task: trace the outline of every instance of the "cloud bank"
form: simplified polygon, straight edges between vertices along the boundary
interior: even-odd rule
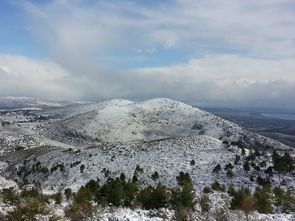
[[[46,58],[38,59],[2,54],[0,58],[0,78],[1,82],[0,95],[23,95],[51,99],[82,99],[101,100],[115,98],[126,98],[136,100],[158,97],[166,97],[196,104],[232,106],[253,106],[295,108],[295,100],[291,98],[295,91],[295,13],[294,15],[295,3],[291,0],[253,0],[245,1],[223,0],[202,0],[198,1],[186,0],[163,1],[147,4],[140,1],[122,1],[57,0],[42,4],[27,1],[15,4],[23,9],[29,21],[26,25],[26,30],[35,38],[37,43],[46,53]],[[153,59],[159,61],[157,67],[150,63]]]

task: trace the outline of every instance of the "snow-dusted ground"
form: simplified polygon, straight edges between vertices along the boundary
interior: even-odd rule
[[[241,153],[239,148],[226,148],[219,140],[234,141],[240,141],[246,145],[260,147],[266,145],[274,146],[276,148],[287,148],[286,146],[276,141],[258,135],[244,129],[237,125],[197,108],[179,102],[160,98],[137,103],[125,100],[115,100],[99,103],[94,103],[68,106],[51,110],[27,112],[13,112],[9,115],[14,120],[8,125],[1,126],[0,131],[1,151],[6,154],[2,156],[10,162],[18,164],[18,169],[22,167],[23,160],[27,157],[32,160],[26,164],[26,170],[30,171],[32,166],[38,161],[49,170],[62,163],[65,167],[65,171],[56,170],[51,173],[40,173],[22,174],[19,178],[27,178],[33,181],[39,181],[50,188],[62,186],[77,189],[91,179],[106,180],[101,170],[106,169],[112,172],[112,176],[119,176],[123,171],[130,179],[137,164],[144,169],[145,173],[142,180],[146,185],[151,183],[150,175],[156,170],[160,175],[159,181],[172,186],[176,184],[175,177],[182,171],[190,173],[196,188],[202,189],[205,185],[209,185],[216,180],[216,175],[212,174],[213,167],[218,163],[223,166],[229,162],[233,163],[235,155]],[[230,180],[223,172],[218,178],[222,183],[231,184],[238,186],[245,185],[253,186],[249,180],[250,174],[266,176],[262,172],[245,172],[240,164],[234,168],[234,177]],[[22,151],[12,154],[6,152],[13,151],[15,147],[21,147]],[[10,170],[9,170],[10,177],[14,178],[17,170]],[[85,171],[81,174],[80,169],[81,164],[85,166]],[[195,160],[196,166],[190,166],[190,160]],[[7,113],[0,115],[0,120],[7,117]],[[76,162],[80,162],[75,166],[70,166]],[[82,151],[77,151],[78,147]]]
[[[133,210],[126,208],[119,208],[115,210],[103,210],[101,211],[91,219],[89,221],[99,220],[104,221],[162,221],[175,221],[174,211],[169,210],[157,211],[137,210]],[[294,221],[295,218],[294,214],[261,214],[257,212],[252,212],[249,216],[249,220],[254,221]],[[193,221],[216,221],[221,218],[216,214],[212,213],[208,213],[194,212],[191,219]],[[227,221],[245,221],[246,219],[245,215],[239,211],[231,211],[227,213]]]
[[[17,184],[13,181],[9,179],[7,179],[7,178],[0,175],[0,190],[5,189],[3,188],[8,188],[13,187],[13,188],[17,187]],[[8,163],[2,162],[0,160],[0,173],[7,168],[8,165],[6,164]]]
[[[76,150],[56,150],[33,158],[24,165],[22,163],[14,169],[9,170],[10,177],[17,177],[17,173],[20,179],[26,178],[33,181],[42,183],[45,188],[63,189],[69,187],[76,190],[86,183],[91,179],[97,180],[98,179],[103,183],[107,178],[102,170],[109,170],[111,177],[119,177],[121,173],[124,173],[128,179],[132,179],[136,166],[143,168],[143,172],[140,178],[143,185],[156,184],[150,177],[156,170],[161,177],[157,181],[174,188],[177,184],[175,177],[182,171],[189,173],[196,189],[202,191],[205,186],[209,186],[216,180],[227,186],[231,185],[235,187],[249,186],[253,191],[257,184],[249,180],[251,175],[256,179],[257,176],[265,177],[264,169],[266,168],[261,167],[261,171],[252,170],[248,172],[243,169],[243,158],[239,165],[235,165],[233,170],[234,178],[228,178],[224,169],[218,175],[212,173],[213,168],[219,163],[223,169],[226,164],[234,162],[235,156],[241,154],[241,149],[235,146],[229,147],[225,147],[218,139],[203,135],[178,138],[173,138],[150,142],[140,143],[106,143],[90,149]],[[39,168],[47,168],[49,172],[31,172],[33,167],[39,162]],[[262,156],[256,160],[259,163],[264,160],[270,166],[270,156]],[[294,178],[287,180],[286,188],[294,188]],[[56,167],[63,164],[64,170],[57,169],[51,172],[51,169]],[[273,184],[279,183],[277,179],[273,179]],[[191,165],[191,160],[195,160],[195,165]],[[81,172],[81,165],[84,165],[85,169]],[[21,174],[17,171],[23,171]]]
[[[229,163],[233,163],[235,155],[241,155],[241,149],[235,146],[227,147],[221,141],[239,141],[247,147],[263,147],[267,145],[280,149],[288,149],[288,147],[276,141],[253,133],[233,123],[189,105],[167,99],[155,99],[137,103],[125,100],[115,100],[99,103],[73,103],[68,106],[62,105],[58,108],[52,104],[44,104],[56,108],[38,111],[31,106],[31,110],[24,110],[4,111],[0,112],[0,156],[2,161],[6,160],[11,166],[0,162],[0,172],[13,179],[17,178],[21,180],[25,177],[31,181],[39,182],[45,187],[44,191],[50,192],[70,187],[75,191],[91,179],[98,179],[104,182],[107,178],[103,171],[111,171],[110,176],[117,177],[123,172],[130,180],[137,165],[144,169],[139,178],[143,185],[156,184],[150,177],[156,170],[161,177],[156,181],[172,187],[177,185],[175,177],[182,171],[190,174],[194,185],[199,193],[203,190],[204,186],[209,186],[216,180],[227,186],[232,185],[236,187],[247,186],[253,190],[258,185],[250,180],[251,175],[256,179],[258,175],[265,176],[263,171],[267,167],[261,167],[261,171],[252,170],[248,172],[243,169],[243,161],[233,169],[234,177],[230,179],[226,176],[224,168],[219,175],[211,173],[213,168],[218,162],[223,167]],[[120,208],[112,211],[107,210],[101,211],[97,214],[97,220],[164,220],[163,214],[151,217],[153,212]],[[293,220],[294,216],[283,214],[265,215],[254,213],[253,220]],[[0,189],[17,185],[13,181],[0,176]],[[212,195],[213,208],[218,208],[225,196]],[[294,189],[294,176],[287,176],[285,189]],[[230,212],[230,220],[243,220],[243,214],[236,212]],[[215,220],[205,214],[195,213],[195,220]],[[255,164],[265,160],[267,166],[271,165],[270,154],[257,159]],[[31,170],[40,161],[40,168],[47,168],[49,172]],[[172,220],[173,211],[167,211],[166,220]],[[276,175],[273,179],[273,185],[279,184]],[[0,204],[0,211],[8,205]],[[195,160],[195,165],[191,165],[191,160]],[[64,170],[60,170],[60,165],[64,165]],[[82,164],[86,168],[81,171]],[[248,155],[250,150],[245,150]],[[63,211],[60,207],[57,211]]]
[[[207,135],[219,140],[234,141],[239,141],[249,147],[263,147],[267,145],[283,149],[287,149],[288,147],[276,141],[253,133],[244,129],[233,123],[189,105],[167,99],[154,99],[148,101],[136,103],[125,100],[115,100],[99,103],[89,103],[75,104],[63,107],[41,111],[8,111],[0,112],[0,154],[6,152],[17,149],[26,149],[44,145],[48,145],[64,147],[81,148],[96,145],[102,142],[135,142],[150,141],[159,139],[201,135]]]
[[[46,111],[40,113],[48,115],[54,119],[49,123],[41,125],[42,133],[46,136],[59,139],[63,138],[66,142],[78,137],[92,142],[118,142],[141,141],[148,141],[165,138],[195,135],[207,135],[217,139],[232,141],[241,141],[245,146],[252,147],[275,146],[278,148],[289,148],[278,142],[262,136],[253,133],[244,129],[233,123],[192,106],[168,99],[159,98],[137,103],[125,100],[113,100],[96,104],[83,105]]]

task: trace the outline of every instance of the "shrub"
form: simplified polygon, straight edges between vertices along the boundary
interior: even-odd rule
[[[138,165],[137,164],[135,171],[137,174],[142,174],[143,172],[143,168],[142,168]]]
[[[159,175],[157,171],[156,171],[152,174],[151,178],[153,178],[151,179],[155,181],[156,180],[159,178]]]
[[[50,213],[50,209],[44,204],[37,200],[32,200],[23,205],[17,205],[15,209],[9,212],[7,217],[8,219],[8,221],[22,221],[26,220],[31,221],[36,221],[36,215],[40,214],[44,215],[48,215]]]
[[[21,197],[24,198],[32,198],[37,199],[42,201],[43,197],[43,195],[41,189],[38,188],[38,187],[34,187],[30,189],[26,189],[26,188],[22,190],[22,192],[20,194]]]
[[[208,193],[212,192],[211,188],[207,186],[205,186],[203,190],[203,193]]]
[[[122,204],[124,196],[124,189],[123,182],[119,179],[118,178],[116,179],[109,178],[108,182],[103,185],[96,196],[96,200],[101,204],[105,205],[106,204],[111,204],[115,206],[119,206]]]
[[[220,164],[218,164],[213,168],[212,172],[217,174],[218,177],[219,173],[222,169]]]
[[[242,209],[242,205],[243,201],[246,197],[251,195],[250,190],[247,188],[241,187],[240,189],[236,190],[234,188],[230,187],[228,191],[228,192],[232,197],[230,204],[231,205],[231,209],[235,210],[238,209]]]
[[[224,185],[220,185],[220,183],[216,181],[217,182],[212,183],[211,186],[212,189],[218,191],[225,191],[225,186]]]
[[[232,164],[231,163],[227,163],[229,164],[226,164],[224,168],[225,170],[232,169],[234,168]]]
[[[193,209],[194,206],[196,202],[195,201],[195,191],[192,185],[186,184],[180,189],[174,189],[172,192],[172,206],[173,204],[174,208],[181,207],[186,208]]]
[[[83,202],[85,203],[74,204],[67,208],[65,212],[65,216],[71,219],[71,221],[80,221],[86,218],[91,218],[93,213],[93,206],[88,202]]]
[[[120,175],[120,180],[124,182],[125,182],[126,178],[126,175],[122,172]]]
[[[92,179],[85,185],[86,190],[87,188],[91,194],[91,195],[95,196],[98,192],[100,187],[99,182],[100,181],[96,181]]]
[[[80,167],[80,172],[83,173],[85,168],[85,165],[83,163]]]
[[[60,192],[58,192],[54,194],[51,196],[52,200],[53,198],[56,204],[61,204],[62,200],[62,193]]]
[[[138,201],[143,205],[141,206],[145,209],[156,209],[163,208],[167,207],[169,200],[169,195],[167,191],[167,188],[159,183],[155,188],[154,188],[150,186],[145,188],[141,191],[140,192],[138,196]]]
[[[237,165],[238,165],[240,160],[240,156],[238,155],[235,156],[234,164]]]
[[[190,220],[190,217],[192,213],[192,210],[188,208],[183,207],[182,205],[178,205],[175,210],[175,220],[178,221],[186,221]]]
[[[209,212],[210,208],[210,200],[207,194],[205,194],[200,198],[199,202],[201,207],[202,212]]]
[[[264,172],[270,176],[273,176],[273,167],[269,166]]]
[[[256,208],[258,212],[263,213],[273,213],[273,207],[272,205],[270,191],[268,187],[264,186],[262,189],[258,187],[257,186],[256,190],[254,194],[254,197],[256,201]]]
[[[2,190],[3,200],[6,203],[13,203],[17,202],[19,197],[18,196],[13,189],[14,188],[10,188],[8,189],[4,189]]]
[[[189,174],[187,173],[185,173],[181,171],[177,177],[176,178],[177,181],[179,186],[184,186],[186,184],[192,185],[192,181]]]
[[[248,161],[246,161],[243,166],[243,169],[246,171],[250,171],[250,166]]]
[[[231,169],[228,169],[226,173],[227,177],[232,178],[234,175]]]
[[[124,206],[129,206],[133,205],[135,199],[138,192],[138,187],[136,183],[137,182],[128,182],[124,184]]]
[[[273,190],[274,196],[275,196],[274,201],[275,199],[275,204],[276,206],[280,206],[282,210],[282,212],[287,213],[294,212],[295,210],[295,198],[294,193],[293,193],[289,190],[290,191],[285,191],[279,187],[275,187]]]
[[[103,173],[105,177],[109,177],[110,173],[111,172],[107,169],[105,167],[102,171],[102,173]]]
[[[74,200],[76,204],[82,204],[92,200],[93,198],[93,196],[90,190],[82,186],[77,192],[75,195]]]
[[[217,209],[214,213],[214,217],[216,221],[227,221],[229,220],[228,217],[227,211],[221,208],[219,209]]]
[[[251,196],[250,195],[245,197],[244,198],[242,201],[242,208],[241,208],[244,212],[246,216],[246,220],[248,221],[249,220],[249,216],[250,212],[252,212],[255,208],[255,203],[256,205],[255,199]]]
[[[70,188],[66,188],[68,189],[65,189],[64,194],[65,192],[66,199],[69,200],[72,194],[72,190]]]
[[[271,182],[269,178],[263,178],[260,176],[258,176],[256,180],[256,181],[259,185],[266,186],[266,185],[270,186],[271,184]]]

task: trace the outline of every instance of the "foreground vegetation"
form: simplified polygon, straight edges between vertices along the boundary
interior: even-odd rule
[[[6,204],[17,205],[8,214],[4,219],[9,221],[36,220],[37,215],[47,215],[51,221],[56,220],[60,220],[51,210],[50,204],[60,204],[67,201],[69,205],[65,209],[65,216],[74,221],[83,219],[92,216],[99,207],[117,207],[140,208],[147,210],[165,208],[174,209],[176,220],[188,220],[190,216],[197,206],[201,208],[201,213],[206,213],[210,211],[210,193],[217,191],[227,193],[230,197],[230,209],[244,211],[246,218],[254,209],[261,213],[272,213],[279,209],[282,212],[295,212],[295,197],[293,192],[289,191],[285,191],[279,187],[272,188],[269,184],[256,188],[255,192],[251,193],[249,189],[245,187],[238,189],[231,187],[227,188],[220,185],[217,181],[210,186],[205,187],[201,196],[197,197],[190,177],[188,173],[181,172],[176,178],[179,186],[176,188],[169,188],[159,183],[153,186],[143,187],[137,177],[138,170],[136,170],[132,180],[127,180],[123,172],[119,178],[108,178],[107,182],[103,184],[95,180],[90,180],[86,185],[81,187],[77,192],[73,192],[69,188],[51,195],[42,194],[41,186],[24,186],[21,192],[17,192],[12,189],[4,189],[1,194],[2,199]],[[155,172],[152,176],[156,181],[159,177]]]
[[[288,213],[295,212],[295,195],[293,190],[283,189],[279,186],[272,186],[272,179],[274,173],[278,174],[281,183],[283,183],[285,174],[291,174],[294,170],[294,160],[288,153],[280,154],[274,150],[271,155],[271,164],[265,161],[266,158],[260,157],[265,153],[255,149],[251,150],[246,154],[245,148],[238,143],[233,143],[241,149],[241,155],[236,155],[234,162],[226,164],[224,167],[219,164],[213,166],[212,173],[216,175],[216,181],[205,187],[201,193],[197,194],[191,179],[189,173],[181,172],[175,177],[178,186],[174,188],[168,187],[159,182],[161,175],[155,170],[150,178],[154,181],[154,185],[147,186],[143,185],[140,178],[144,169],[139,166],[137,166],[131,179],[127,179],[124,173],[117,177],[110,177],[111,172],[106,169],[102,171],[107,181],[91,180],[75,192],[69,188],[55,192],[54,194],[44,194],[40,184],[28,184],[27,180],[17,189],[3,189],[0,193],[0,197],[5,205],[10,205],[11,209],[2,218],[0,214],[0,220],[14,221],[33,220],[40,220],[40,216],[47,216],[49,221],[60,220],[64,216],[73,221],[93,217],[100,208],[113,208],[122,207],[134,209],[139,208],[146,210],[157,210],[164,208],[175,211],[174,219],[179,220],[188,220],[195,211],[197,211],[203,214],[210,213],[212,209],[212,196],[216,193],[221,193],[227,197],[223,199],[225,205],[222,209],[217,211],[216,217],[224,217],[217,220],[227,220],[224,210],[236,210],[243,211],[247,220],[252,211],[256,210],[260,213],[275,213],[279,212]],[[234,176],[234,168],[239,165],[246,171],[263,171],[265,177],[260,175],[256,177],[256,184],[253,176],[249,177],[255,188],[251,190],[247,187],[241,186],[235,189],[232,185],[225,186],[218,182],[220,173],[224,172],[229,180]],[[64,165],[60,164],[49,169],[42,167],[40,162],[36,162],[32,167],[32,171],[43,173],[47,173],[57,170],[65,170]],[[61,218],[55,215],[54,207],[59,205],[63,209],[64,213]],[[80,165],[80,172],[83,173],[86,169],[84,165]],[[191,167],[195,166],[196,162],[191,159],[190,164]],[[70,166],[76,166],[81,162],[75,162]],[[28,173],[28,169],[25,168],[20,171]],[[227,142],[223,144],[230,146]]]

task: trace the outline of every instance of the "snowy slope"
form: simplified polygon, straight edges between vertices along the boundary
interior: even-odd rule
[[[53,151],[34,158],[22,165],[14,166],[9,172],[10,177],[19,177],[21,181],[23,178],[42,183],[45,188],[63,189],[69,187],[75,190],[86,183],[91,179],[98,179],[104,182],[107,178],[102,170],[107,170],[111,172],[109,176],[119,177],[122,172],[131,180],[137,165],[145,170],[140,178],[144,185],[156,184],[150,177],[156,170],[160,176],[159,181],[168,186],[176,186],[176,176],[182,171],[190,173],[191,177],[196,189],[201,191],[204,187],[214,182],[218,177],[211,172],[218,162],[223,167],[229,163],[233,163],[236,155],[241,155],[241,149],[235,146],[228,148],[223,145],[220,141],[209,136],[199,135],[200,136],[167,139],[158,141],[139,143],[116,143],[102,144],[95,148],[81,150],[77,151],[73,150]],[[249,178],[252,173],[245,171],[242,164],[235,167],[233,171],[235,176],[230,180],[223,171],[218,178],[219,182],[229,185],[240,186],[250,186],[255,187]],[[32,168],[38,163],[40,168],[47,168],[48,172],[32,171]],[[63,165],[64,170],[59,170],[59,165]],[[81,172],[81,165],[85,165],[85,169]],[[191,160],[195,160],[195,165],[191,165]],[[261,172],[254,172],[255,176]],[[264,170],[260,173],[264,176]],[[267,156],[264,160],[268,161]]]
[[[276,147],[287,148],[287,146],[275,141],[253,133],[244,129],[237,125],[214,115],[189,105],[168,99],[159,98],[137,103],[125,100],[113,100],[97,104],[81,105],[40,112],[40,114],[47,114],[53,119],[49,124],[45,122],[42,126],[42,134],[49,137],[58,139],[62,138],[70,140],[79,137],[92,142],[116,142],[147,141],[175,137],[201,135],[207,135],[217,139],[229,141],[241,141],[245,146],[252,147],[262,147],[267,145]]]
[[[55,102],[47,101],[29,97],[18,97],[9,96],[5,97],[0,97],[0,110],[37,110],[51,108],[55,108],[78,104],[87,104],[91,102],[88,102],[75,101],[67,102]]]
[[[0,160],[8,163],[0,163],[0,188],[15,186],[14,180],[22,182],[26,179],[33,183],[40,183],[46,192],[52,192],[62,190],[68,187],[75,191],[91,179],[98,179],[103,183],[109,177],[117,177],[124,173],[127,179],[131,179],[137,165],[144,170],[139,176],[139,181],[144,185],[154,185],[159,182],[170,187],[177,186],[176,177],[181,171],[190,173],[196,191],[200,194],[205,186],[209,186],[216,180],[222,184],[236,187],[247,186],[253,191],[257,185],[256,180],[259,176],[266,177],[264,170],[269,166],[272,166],[269,148],[252,162],[256,165],[260,165],[260,169],[256,170],[252,166],[250,171],[244,171],[243,165],[248,154],[255,151],[247,148],[243,156],[242,149],[234,145],[227,146],[221,141],[239,141],[246,147],[264,147],[268,145],[280,149],[287,149],[288,147],[278,142],[251,132],[231,122],[192,106],[168,99],[159,98],[141,102],[134,102],[126,100],[114,100],[98,103],[77,103],[57,108],[37,111],[27,111],[21,110],[0,112]],[[122,208],[111,211],[97,211],[97,220],[163,220],[159,214],[153,215],[153,211],[133,210]],[[295,216],[283,214],[265,215],[255,213],[252,218],[258,220],[292,220]],[[234,175],[231,179],[226,174],[225,166],[229,163],[233,164],[236,155],[242,156],[240,161],[232,170]],[[285,189],[294,188],[294,180],[292,176],[285,176]],[[228,200],[228,196],[214,197],[215,192],[210,195],[214,205],[222,201]],[[197,211],[193,216],[195,220],[208,220],[207,215]],[[240,215],[233,210],[230,215],[231,220],[242,220]],[[221,165],[222,170],[219,175],[212,173],[213,169],[217,164]],[[159,174],[160,178],[156,182],[150,177],[156,170]],[[272,179],[272,185],[280,185],[276,174]],[[173,220],[173,211],[167,210],[168,220]],[[6,205],[2,206],[0,200],[0,212]],[[63,212],[63,208],[59,207],[59,211]],[[106,170],[110,173],[107,177]]]
[[[199,136],[194,137],[177,138],[145,143],[105,144],[95,148],[78,151],[54,151],[38,157],[25,164],[28,172],[39,160],[41,163],[41,167],[46,167],[50,170],[57,165],[64,164],[65,168],[64,173],[58,169],[51,173],[46,174],[40,173],[22,174],[28,179],[37,181],[48,187],[69,187],[77,189],[91,179],[99,179],[102,181],[107,180],[102,171],[105,168],[112,172],[111,176],[119,176],[123,171],[128,178],[132,177],[137,164],[146,171],[143,180],[146,184],[153,182],[149,176],[156,170],[162,178],[158,180],[167,185],[172,186],[176,185],[175,177],[181,171],[186,171],[193,172],[194,183],[201,184],[214,182],[214,176],[207,171],[212,171],[212,167],[217,163],[222,163],[234,160],[234,153],[229,151],[224,148],[220,141],[207,136]],[[198,167],[190,167],[190,160],[196,160]],[[85,171],[81,173],[80,168],[81,164],[85,166]],[[71,167],[74,163],[80,161],[80,163]]]
[[[0,97],[0,109],[4,109],[6,110],[28,108],[32,108],[51,107],[61,107],[62,105],[58,103],[52,102],[42,101],[34,98],[28,97],[14,97],[11,96],[7,97]]]

